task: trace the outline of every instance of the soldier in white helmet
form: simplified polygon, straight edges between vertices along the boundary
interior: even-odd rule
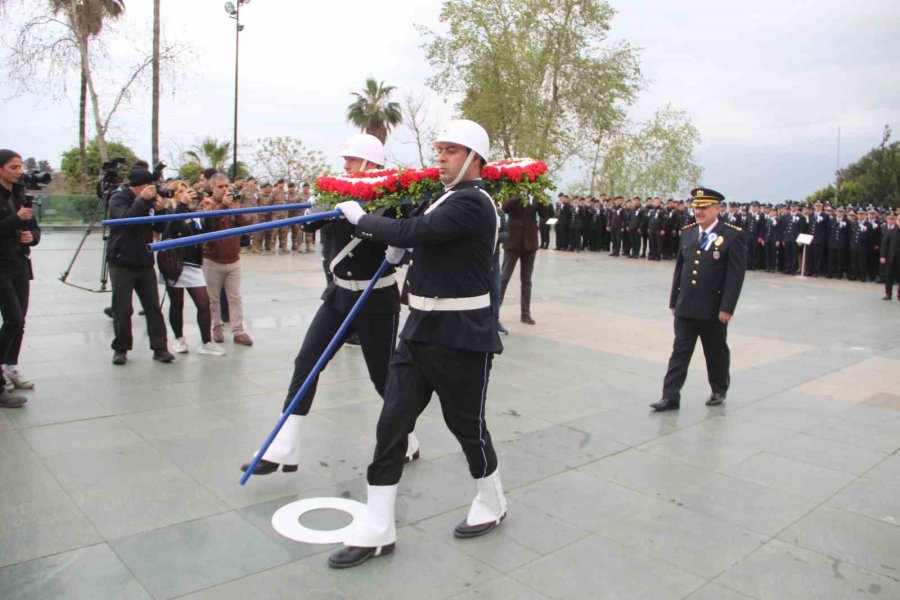
[[[479,536],[494,530],[506,516],[506,504],[497,469],[497,459],[485,421],[485,399],[493,354],[503,351],[490,305],[491,265],[500,223],[493,199],[482,188],[481,170],[489,150],[488,134],[479,124],[466,120],[452,121],[434,143],[445,193],[415,218],[397,220],[366,214],[357,203],[342,203],[337,206],[363,239],[389,244],[388,257],[411,247],[414,256],[406,278],[410,312],[392,359],[385,398],[376,433],[377,443],[373,461],[367,470],[368,495],[365,513],[353,523],[342,548],[329,557],[331,568],[348,568],[393,551],[396,539],[394,511],[398,483],[403,470],[406,436],[436,391],[446,423],[463,448],[471,475],[476,481],[477,493],[466,519],[457,525],[453,534],[460,539]]]
[[[337,219],[325,226],[330,230],[328,237],[323,235],[324,254],[331,276],[322,297],[323,302],[310,324],[295,361],[295,366],[282,411],[290,403],[385,258],[386,244],[371,240],[365,241],[354,237],[354,227],[347,220]],[[370,378],[379,394],[384,397],[389,362],[395,346],[400,304],[395,271],[391,266],[377,282],[373,291],[357,315],[348,333],[358,333]],[[301,426],[312,405],[318,377],[304,395],[255,469],[254,474],[263,475],[277,471],[296,472],[301,456]],[[385,149],[378,139],[368,134],[350,136],[340,154],[345,159],[344,172],[352,174],[383,166]],[[418,442],[411,429],[403,450],[407,463],[419,457]],[[245,471],[250,467],[247,462],[241,469]]]

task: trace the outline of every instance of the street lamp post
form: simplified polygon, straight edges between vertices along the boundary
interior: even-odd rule
[[[234,89],[234,110],[233,133],[233,152],[232,179],[236,179],[238,172],[238,109],[239,87],[239,35],[244,27],[240,22],[240,8],[242,5],[249,4],[250,0],[236,0],[236,3],[230,1],[226,3],[224,7],[229,16],[235,20],[235,66]]]

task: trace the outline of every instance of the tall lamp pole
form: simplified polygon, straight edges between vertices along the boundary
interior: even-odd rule
[[[235,20],[235,66],[234,89],[234,110],[233,133],[233,152],[232,179],[236,179],[238,172],[238,110],[239,88],[239,35],[244,27],[240,22],[240,8],[242,5],[249,4],[250,0],[236,0],[236,2],[226,2],[224,7],[229,16]]]

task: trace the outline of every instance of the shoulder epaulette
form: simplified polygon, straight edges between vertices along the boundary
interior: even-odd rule
[[[695,222],[693,223],[692,223],[683,227],[682,226],[682,230],[685,230],[695,226],[699,223]]]
[[[726,226],[734,230],[738,231],[743,232],[743,229],[734,225],[730,223],[725,223]]]

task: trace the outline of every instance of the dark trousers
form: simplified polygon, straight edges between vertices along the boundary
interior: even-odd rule
[[[201,339],[204,344],[211,341],[211,317],[209,293],[206,287],[194,287],[187,290],[196,308],[198,325],[201,335]],[[167,292],[170,299],[169,322],[175,338],[183,338],[183,313],[185,288],[167,287]],[[222,313],[226,312],[223,304]]]
[[[566,250],[568,247],[568,227],[564,227],[557,225],[555,230],[556,238],[555,246],[556,250]]]
[[[497,469],[497,459],[485,421],[485,402],[493,354],[489,352],[477,352],[455,349],[444,346],[401,340],[391,360],[385,400],[376,430],[376,446],[373,461],[367,469],[368,484],[381,486],[398,484],[402,473],[407,445],[407,435],[414,430],[417,418],[427,406],[433,394],[437,393],[446,425],[458,440],[466,457],[472,478],[482,478],[490,475]]]
[[[502,302],[501,289],[501,270],[499,258],[499,251],[496,251],[493,256],[490,277],[490,282],[491,286],[489,291],[491,308],[495,321],[499,325],[500,306]]]
[[[784,271],[792,275],[796,273],[798,269],[798,253],[797,255],[798,248],[796,242],[792,241],[785,241],[783,244],[785,254]]]
[[[649,260],[660,260],[661,256],[661,245],[663,239],[659,231],[654,231],[649,233],[649,243],[648,256]]]
[[[631,232],[626,230],[622,230],[621,234],[622,246],[622,253],[626,256],[631,256],[632,240]]]
[[[349,335],[354,331],[358,334],[362,351],[370,378],[380,396],[384,397],[389,362],[393,350],[398,322],[398,314],[358,314],[335,350],[335,352],[343,345]],[[305,334],[300,350],[294,361],[294,370],[289,386],[283,409],[287,407],[297,393],[348,314],[327,304],[323,303],[318,310]],[[318,379],[317,375],[292,413],[305,416],[310,410],[315,395]]]
[[[829,276],[839,279],[842,279],[844,273],[847,269],[846,251],[839,248],[829,248],[828,252],[829,256],[828,261],[828,270]]]
[[[868,277],[867,264],[867,257],[865,251],[850,251],[849,279],[853,280],[857,279],[861,281],[866,281]]]
[[[806,255],[806,275],[811,275],[815,276],[821,273],[823,269],[823,259],[825,252],[825,248],[824,244],[811,244],[807,246]]]
[[[136,292],[145,314],[151,350],[167,350],[167,341],[165,323],[160,309],[156,276],[153,266],[133,267],[110,264],[109,271],[112,284],[112,296],[114,328],[115,336],[112,343],[113,351],[127,351],[132,349],[133,343],[131,318],[133,314],[132,294]]]
[[[757,239],[754,237],[748,237],[746,242],[748,251],[747,270],[756,270],[758,263],[760,251],[760,246]]]
[[[650,237],[649,233],[645,229],[645,231],[641,233],[641,257],[646,257],[649,252],[649,241]]]
[[[630,232],[631,244],[631,257],[639,257],[641,249],[641,244],[642,236],[640,230],[634,230]]]
[[[536,256],[536,252],[532,251],[528,252],[519,252],[508,250],[504,250],[504,255],[501,276],[500,299],[501,304],[505,296],[506,290],[509,282],[515,269],[517,261],[521,260],[520,278],[521,286],[521,318],[531,318],[530,308],[532,285],[532,275]]]
[[[900,282],[900,256],[892,262],[889,262],[884,265],[884,272],[885,294],[888,298],[892,296],[893,281],[897,281]],[[900,289],[898,289],[898,298],[900,298]]]
[[[0,328],[0,363],[10,365],[17,365],[24,333],[25,317],[28,308],[30,289],[30,271],[27,259],[18,259],[0,267],[0,313],[4,322]]]
[[[775,242],[767,242],[764,247],[765,251],[765,268],[767,272],[774,272],[777,267],[777,248]]]
[[[540,242],[540,248],[546,249],[549,247],[550,231],[550,226],[546,224],[542,224],[539,226]]]
[[[621,231],[617,229],[611,231],[611,256],[619,256],[622,244],[622,238]]]
[[[570,227],[569,243],[568,250],[581,251],[582,249],[582,237],[583,232],[582,227]]]
[[[730,384],[729,368],[730,364],[730,352],[727,342],[727,324],[723,324],[717,319],[690,319],[675,317],[674,322],[675,339],[663,388],[663,398],[676,402],[680,402],[680,392],[686,379],[688,369],[698,336],[701,341],[707,365],[708,379],[712,392],[725,396]]]

